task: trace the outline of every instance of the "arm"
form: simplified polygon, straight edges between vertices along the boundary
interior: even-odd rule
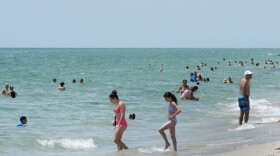
[[[177,106],[175,102],[170,103],[175,107],[177,111],[173,114],[169,116],[169,118],[173,118],[174,117],[180,113],[181,113],[181,110],[178,106],[178,104]]]
[[[181,92],[182,86],[180,86],[176,92],[177,93]]]

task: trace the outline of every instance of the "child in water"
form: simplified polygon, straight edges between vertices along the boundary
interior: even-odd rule
[[[27,118],[25,116],[21,116],[20,119],[20,121],[17,125],[17,127],[21,127],[26,125],[25,124],[27,123]]]

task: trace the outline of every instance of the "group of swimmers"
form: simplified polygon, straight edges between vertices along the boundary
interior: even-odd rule
[[[1,94],[3,94],[11,97],[14,98],[18,95],[17,94],[14,90],[14,87],[13,86],[9,86],[9,85],[10,84],[6,83],[2,91],[1,90]],[[10,92],[9,90],[10,88]]]
[[[64,82],[60,82],[60,86],[56,89],[62,91],[66,90],[65,85],[64,87],[65,83]],[[80,84],[84,84],[84,80],[82,79],[80,79]],[[52,82],[55,83],[56,83],[57,79],[56,81],[56,78],[53,78]],[[76,80],[74,79],[73,78],[72,83],[76,83]]]

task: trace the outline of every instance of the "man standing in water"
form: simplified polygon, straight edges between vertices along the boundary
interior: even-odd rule
[[[249,118],[250,103],[249,99],[250,93],[250,87],[249,83],[251,78],[252,80],[252,75],[253,73],[251,71],[247,70],[244,74],[244,78],[241,79],[240,84],[240,90],[239,88],[240,95],[238,97],[238,101],[240,109],[240,111],[239,124],[242,125],[243,119],[245,113],[245,123],[247,123]]]

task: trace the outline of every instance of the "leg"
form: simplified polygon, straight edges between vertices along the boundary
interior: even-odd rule
[[[169,128],[174,126],[175,123],[173,123],[170,121],[167,122],[167,123],[162,126],[159,130],[159,132],[163,138],[165,142],[165,146],[164,150],[166,150],[170,145],[170,144],[167,139],[166,134],[165,135],[164,130],[169,129]]]
[[[173,128],[172,126],[170,129],[169,128],[171,137],[173,143],[174,151],[177,151],[177,144],[175,132],[175,127],[176,123]]]
[[[249,110],[245,112],[245,123],[247,123],[249,119]]]
[[[243,121],[244,111],[243,113],[240,109],[239,123],[241,126]]]
[[[126,129],[128,127],[121,125],[120,127],[116,128],[115,132],[115,136],[114,141],[117,145],[118,150],[127,149],[129,148],[121,141],[123,133]]]

